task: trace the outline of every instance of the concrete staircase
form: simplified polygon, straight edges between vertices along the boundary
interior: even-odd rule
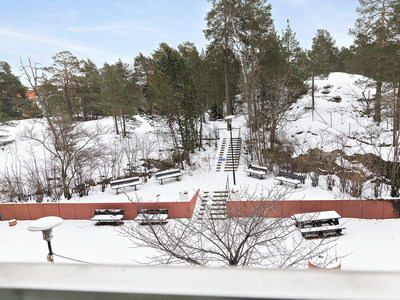
[[[212,220],[225,220],[227,212],[226,211],[226,202],[228,197],[229,191],[215,191],[210,193],[209,191],[204,192],[203,190],[203,194],[201,197],[199,212],[197,216],[198,220],[202,220],[207,216]]]
[[[223,138],[220,147],[220,149],[216,171],[219,172],[221,171],[223,161],[221,159],[225,158],[226,156],[226,145],[227,139],[225,138]]]
[[[224,168],[225,173],[226,172],[233,172],[233,166],[236,172],[238,169],[241,151],[241,147],[242,139],[240,138],[233,138],[232,141],[232,145],[230,141],[229,142],[228,150],[226,156],[226,160]]]
[[[223,169],[226,172],[232,172],[234,167],[236,172],[238,169],[240,159],[242,138],[232,138],[232,145],[230,139],[224,137],[221,142],[216,171],[219,172]],[[230,144],[227,144],[228,139]]]

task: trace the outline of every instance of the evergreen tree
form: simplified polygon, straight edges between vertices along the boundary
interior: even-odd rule
[[[21,83],[18,77],[12,74],[11,68],[7,62],[0,61],[0,122],[6,121],[10,119],[21,118],[22,116],[22,109],[25,104],[33,104],[26,100],[26,89]]]
[[[74,88],[76,92],[77,97],[81,100],[81,106],[83,119],[85,120],[96,117],[100,115],[105,115],[104,108],[104,102],[102,101],[101,84],[101,76],[100,71],[96,65],[89,59],[85,60],[87,61],[83,60],[80,62],[81,67],[79,71],[80,75],[73,78],[75,84]]]
[[[68,113],[72,119],[73,114],[71,98],[72,98],[70,89],[71,83],[71,78],[76,75],[79,71],[79,62],[77,58],[68,51],[57,52],[52,58],[53,62],[52,66],[45,68],[46,71],[53,75],[52,79],[58,86],[62,87],[66,102],[68,111]]]
[[[308,56],[310,65],[311,84],[312,100],[312,109],[314,112],[315,106],[315,78],[318,77],[325,77],[334,69],[338,59],[338,49],[335,45],[335,40],[331,36],[329,32],[323,29],[318,29],[316,35],[312,40],[312,49],[308,52]]]
[[[374,102],[374,121],[380,124],[381,120],[382,82],[385,76],[384,71],[385,58],[384,55],[385,50],[383,49],[391,39],[393,39],[396,32],[393,28],[389,20],[394,14],[394,7],[397,0],[359,0],[360,5],[356,11],[360,16],[356,21],[354,28],[350,30],[350,34],[354,36],[360,63],[367,66],[363,73],[372,67],[370,76],[376,80],[376,90]]]
[[[170,90],[173,98],[177,105],[166,105],[162,104],[163,108],[167,107],[169,109],[168,114],[168,120],[170,124],[171,133],[175,139],[173,123],[178,125],[180,140],[187,161],[190,165],[190,160],[189,153],[194,150],[198,136],[197,126],[201,112],[201,103],[199,100],[199,94],[193,79],[193,75],[190,69],[187,65],[186,59],[177,50],[173,49],[163,42],[158,49],[153,53],[153,57],[158,64],[158,68],[157,77],[153,80],[158,84],[164,86],[169,85],[168,90]],[[149,89],[152,93],[159,106],[161,101],[169,101],[164,97],[165,93],[161,92],[150,85]],[[174,147],[178,147],[177,141]],[[154,82],[151,78],[150,83]],[[165,111],[162,115],[166,116]],[[176,152],[179,153],[177,148]]]
[[[102,75],[102,87],[105,103],[114,120],[115,129],[117,134],[121,134],[118,123],[118,119],[120,119],[121,127],[121,132],[123,136],[126,136],[126,115],[132,114],[136,108],[135,90],[136,86],[132,70],[128,65],[120,60],[112,65],[105,63],[101,71]]]
[[[146,57],[140,52],[139,55],[135,57],[134,62],[134,75],[136,80],[136,84],[141,88],[142,97],[144,97],[148,104],[148,111],[152,116],[153,112],[153,108],[154,102],[152,98],[150,93],[146,93],[150,84],[150,78],[154,75],[156,67],[156,63],[152,57]]]
[[[268,149],[272,154],[276,153],[276,144],[278,144],[277,133],[278,128],[285,121],[291,120],[286,116],[290,108],[305,91],[304,80],[299,75],[299,64],[300,60],[292,60],[288,68],[288,56],[285,50],[286,48],[282,46],[282,42],[276,34],[270,34],[264,45],[262,50],[264,54],[258,65],[259,69],[258,76],[258,83],[260,90],[258,97],[259,103],[261,133],[269,132],[269,145],[265,145],[266,138],[262,139],[261,149]]]
[[[236,15],[236,6],[239,0],[207,0],[212,3],[212,9],[207,13],[206,20],[206,28],[204,31],[206,38],[212,42],[216,46],[223,48],[224,66],[225,89],[226,111],[226,115],[233,114],[232,98],[230,97],[229,72],[229,50],[232,49],[233,30],[232,21]]]

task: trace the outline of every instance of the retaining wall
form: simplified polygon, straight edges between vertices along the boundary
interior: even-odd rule
[[[190,201],[180,202],[133,203],[129,202],[119,203],[43,203],[39,204],[35,203],[0,204],[0,216],[1,220],[9,220],[13,219],[22,220],[35,220],[42,217],[49,216],[57,216],[66,219],[71,219],[88,220],[94,216],[94,209],[124,209],[124,219],[129,221],[137,217],[137,208],[144,209],[152,209],[156,208],[161,209],[168,209],[169,218],[191,218],[194,210],[198,195],[200,190],[198,190]]]
[[[124,219],[129,220],[136,218],[138,208],[149,209],[157,208],[169,210],[169,218],[191,218],[197,201],[198,195],[200,190],[198,190],[190,201],[182,202],[133,203],[128,202],[120,203],[46,203],[38,204],[34,203],[26,204],[22,203],[16,204],[0,204],[0,216],[1,220],[9,220],[13,219],[22,220],[34,220],[46,216],[58,216],[64,219],[76,219],[87,220],[93,217],[95,209],[124,209]],[[334,210],[344,218],[383,219],[398,218],[397,214],[393,209],[392,205],[389,201],[359,200],[314,200],[288,201],[279,202],[267,201],[261,201],[262,205],[267,208],[268,212],[267,217],[289,217],[294,214],[312,212]],[[249,216],[254,208],[260,207],[260,202],[242,201],[227,201],[227,215]]]
[[[246,216],[250,216],[255,209],[262,210],[265,212],[268,217],[289,217],[294,214],[334,210],[344,218],[378,219],[384,219],[397,218],[397,212],[395,212],[392,205],[389,201],[381,200],[313,200],[289,201],[284,201],[277,202],[269,201],[255,202],[247,201],[227,201],[227,215]]]

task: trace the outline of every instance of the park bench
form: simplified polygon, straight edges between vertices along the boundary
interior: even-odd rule
[[[283,182],[290,184],[293,184],[295,187],[296,189],[299,184],[304,184],[305,177],[300,175],[295,174],[281,171],[279,171],[278,175],[274,177],[274,179],[279,181],[282,186]]]
[[[123,224],[122,219],[124,215],[124,209],[95,209],[94,212],[94,216],[89,220],[98,222],[95,224],[100,225],[107,225],[111,224],[116,225]]]
[[[339,219],[342,217],[335,211],[324,211],[320,212],[306,213],[299,214],[295,214],[290,218],[295,221],[295,226],[299,228],[302,236],[306,238],[322,237],[327,236],[338,235],[346,228],[339,226]]]
[[[110,181],[110,185],[111,189],[115,189],[118,195],[118,189],[129,187],[134,187],[136,191],[136,186],[139,184],[141,184],[140,178],[138,177],[129,177],[131,178],[127,178]]]
[[[250,163],[248,167],[245,171],[249,176],[256,175],[260,177],[261,180],[268,172],[268,170],[267,168],[255,165],[254,165]]]
[[[327,236],[340,235],[345,227],[341,227],[340,225],[330,225],[328,226],[312,227],[300,228],[301,235],[306,238],[325,237]]]
[[[339,223],[339,219],[342,217],[335,211],[324,211],[320,212],[315,212],[309,213],[295,214],[290,218],[295,221],[295,226],[301,228],[308,227],[306,226],[317,227],[324,225],[338,225]]]
[[[163,184],[163,180],[167,179],[176,178],[176,180],[179,180],[179,177],[182,175],[180,169],[170,169],[172,170],[167,170],[158,172],[154,174],[156,179],[161,181],[159,182],[162,184]]]
[[[168,209],[138,209],[137,212],[137,216],[135,219],[136,223],[137,222],[141,225],[165,224],[167,223],[168,213]]]

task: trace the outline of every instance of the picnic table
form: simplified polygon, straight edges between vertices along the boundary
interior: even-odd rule
[[[141,225],[147,225],[160,224],[162,225],[167,223],[168,213],[168,209],[138,209],[137,212],[137,216],[135,219],[136,223],[137,222]]]
[[[338,225],[339,223],[339,219],[342,217],[335,211],[324,211],[320,212],[315,212],[309,213],[295,214],[290,218],[295,221],[295,226],[300,228],[304,228],[305,226],[318,227],[319,227],[324,224],[331,225]]]
[[[124,209],[95,209],[94,212],[94,216],[89,220],[97,222],[96,224],[100,225],[107,224],[122,224],[122,220],[124,215]]]
[[[330,225],[328,226],[312,227],[300,228],[300,231],[303,237],[309,238],[312,237],[322,237],[332,235],[340,235],[342,231],[345,227],[338,225]]]

